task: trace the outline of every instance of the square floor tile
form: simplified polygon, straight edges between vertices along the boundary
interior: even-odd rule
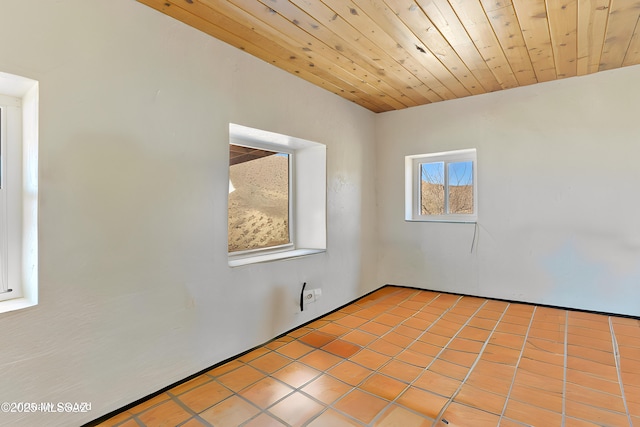
[[[384,399],[391,401],[395,399],[400,393],[406,389],[407,385],[404,383],[392,378],[376,373],[367,379],[359,388]]]
[[[351,329],[334,323],[331,323],[318,329],[318,332],[320,332],[336,337],[338,337],[347,333],[351,331]]]
[[[522,355],[520,351],[492,344],[488,344],[482,354],[482,360],[488,361],[515,366]]]
[[[358,364],[370,369],[375,370],[379,368],[386,363],[391,360],[391,357],[383,355],[379,353],[366,349],[362,349],[361,351],[354,355],[350,357],[351,361]]]
[[[146,411],[138,415],[138,418],[148,427],[161,427],[173,425],[177,425],[182,422],[190,418],[193,415],[186,411],[173,401],[167,401]]]
[[[247,386],[252,384],[265,377],[266,375],[250,366],[246,365],[235,370],[220,376],[216,380],[236,393]]]
[[[266,377],[240,392],[240,395],[257,406],[264,409],[276,402],[287,395],[294,391],[291,387],[277,380],[270,377]]]
[[[308,397],[298,392],[293,393],[269,409],[270,412],[280,419],[284,421],[289,425],[293,427],[301,426],[323,410],[325,408]]]
[[[349,328],[356,328],[362,324],[367,322],[367,319],[360,317],[352,315],[349,315],[335,321],[335,323]]]
[[[392,327],[387,325],[382,324],[374,321],[370,321],[360,326],[359,329],[366,332],[370,333],[376,336],[382,336],[392,329]]]
[[[297,359],[306,354],[312,351],[314,348],[303,343],[298,341],[293,341],[277,349],[276,352],[288,357],[292,359]]]
[[[388,326],[394,327],[398,325],[406,319],[403,317],[387,313],[385,313],[375,318],[376,323],[377,322]]]
[[[476,374],[480,374],[486,376],[496,378],[511,383],[513,379],[514,375],[516,371],[514,366],[488,361],[482,359],[477,362],[472,372],[472,375]]]
[[[364,423],[368,424],[386,407],[389,402],[388,401],[359,390],[355,389],[334,404],[334,408]]]
[[[441,359],[437,359],[429,366],[429,370],[440,374],[452,378],[459,380],[463,380],[467,375],[469,371],[469,368],[451,363]]]
[[[415,339],[399,333],[395,331],[390,332],[384,336],[383,340],[392,344],[394,344],[402,348],[406,347],[415,341]]]
[[[470,368],[474,363],[478,357],[477,353],[472,353],[461,351],[451,349],[447,348],[438,356],[440,359],[448,361],[452,363]]]
[[[365,332],[356,329],[342,337],[341,339],[345,341],[353,343],[363,347],[367,345],[378,338],[375,335]]]
[[[420,368],[397,360],[392,360],[386,365],[382,367],[379,371],[391,377],[404,382],[409,383],[416,379],[424,370]]]
[[[460,391],[455,397],[455,402],[500,416],[504,408],[506,400],[506,396],[493,393],[465,384]]]
[[[322,350],[315,350],[310,353],[304,356],[299,359],[300,362],[319,370],[324,371],[335,365],[345,359],[326,352]]]
[[[442,375],[432,371],[426,370],[412,385],[427,391],[431,391],[446,397],[451,397],[461,386],[461,381]]]
[[[361,347],[352,343],[343,340],[337,339],[323,346],[322,349],[328,352],[336,355],[340,357],[347,358],[359,351]]]
[[[563,397],[562,393],[554,392],[537,388],[529,387],[520,383],[515,383],[512,389],[509,398],[515,400],[555,412],[562,412]]]
[[[425,368],[430,365],[434,358],[430,356],[410,350],[404,350],[396,356],[395,359],[421,368]]]
[[[219,402],[232,395],[233,393],[228,389],[214,380],[203,385],[197,387],[179,396],[178,399],[197,414]]]
[[[258,414],[260,410],[254,406],[248,403],[239,397],[234,395],[200,414],[201,418],[214,425],[214,426],[225,427],[237,426]]]
[[[627,415],[612,411],[594,407],[570,400],[567,400],[565,405],[566,415],[574,418],[591,421],[599,425],[616,426],[625,426],[629,423]]]
[[[310,333],[299,338],[298,340],[312,347],[318,348],[334,340],[335,336],[315,331]]]
[[[524,343],[524,338],[523,336],[506,333],[497,331],[493,333],[488,343],[521,351]]]
[[[625,405],[620,393],[614,394],[605,393],[599,390],[570,383],[567,383],[565,393],[566,399],[585,404],[591,406],[621,413],[626,413]]]
[[[399,404],[409,409],[413,410],[430,418],[435,419],[437,417],[444,405],[448,403],[449,399],[426,391],[415,388],[409,388],[395,401]]]
[[[379,339],[371,343],[368,347],[369,349],[388,356],[395,356],[403,351],[403,347],[393,344],[383,339]]]
[[[336,378],[346,383],[354,386],[358,384],[368,376],[372,371],[368,369],[349,361],[346,361],[338,365],[337,365],[329,370],[327,372]]]
[[[320,375],[321,372],[306,365],[298,362],[294,362],[290,364],[272,374],[272,377],[276,378],[294,388],[298,388]]]
[[[349,385],[330,376],[325,374],[324,374],[319,377],[308,384],[301,389],[304,392],[310,395],[316,399],[328,405],[331,404],[353,389],[353,386]]]
[[[374,427],[431,427],[433,423],[433,420],[425,416],[419,415],[395,404],[386,409],[381,417],[374,423]]]
[[[563,382],[562,378],[550,378],[545,376],[532,373],[522,370],[518,370],[515,377],[514,385],[517,384],[525,385],[528,387],[535,388],[556,393],[562,393],[563,389]]]
[[[279,353],[272,352],[256,359],[248,363],[251,366],[267,373],[272,373],[290,363],[291,363],[291,359],[278,354]]]

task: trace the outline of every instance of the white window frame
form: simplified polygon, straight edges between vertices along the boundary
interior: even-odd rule
[[[38,141],[38,83],[31,79],[0,72],[0,106],[2,110],[0,161],[2,162],[0,198],[0,313],[16,310],[36,305],[38,300],[37,211],[38,187],[37,167]]]
[[[405,156],[405,221],[442,222],[476,223],[478,216],[478,203],[477,190],[478,186],[477,175],[477,154],[476,149],[466,149],[462,150]],[[458,214],[446,212],[440,215],[423,215],[421,209],[421,176],[420,165],[426,163],[435,163],[440,162],[444,163],[445,209],[448,209],[449,185],[448,172],[448,164],[452,163],[472,161],[473,185],[473,208],[474,210],[472,214]]]
[[[235,267],[250,264],[305,256],[326,251],[326,146],[320,143],[231,123],[229,127],[229,144],[250,147],[289,154],[289,230],[290,244],[228,253],[228,266]]]

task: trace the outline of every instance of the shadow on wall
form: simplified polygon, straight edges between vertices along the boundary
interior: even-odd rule
[[[292,314],[295,310],[295,305],[291,304],[292,298],[292,294],[284,285],[276,285],[269,294],[270,299],[268,307],[269,319],[264,325],[266,334],[265,336],[272,337],[278,336],[285,330],[290,327],[290,323]]]

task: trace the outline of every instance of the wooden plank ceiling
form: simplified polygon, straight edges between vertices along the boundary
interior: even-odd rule
[[[268,62],[375,112],[382,112],[612,69],[640,63],[640,0],[137,0]]]

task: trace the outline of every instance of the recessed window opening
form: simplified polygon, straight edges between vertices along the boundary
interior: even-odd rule
[[[326,145],[285,135],[234,124],[230,124],[228,216],[228,262],[231,267],[310,255],[326,251]]]
[[[405,157],[406,188],[405,219],[411,221],[475,222],[477,218],[477,204],[476,153],[475,149],[409,156]]]
[[[37,305],[37,159],[38,137],[38,83],[33,80],[11,74],[0,72],[0,312],[7,312]]]

